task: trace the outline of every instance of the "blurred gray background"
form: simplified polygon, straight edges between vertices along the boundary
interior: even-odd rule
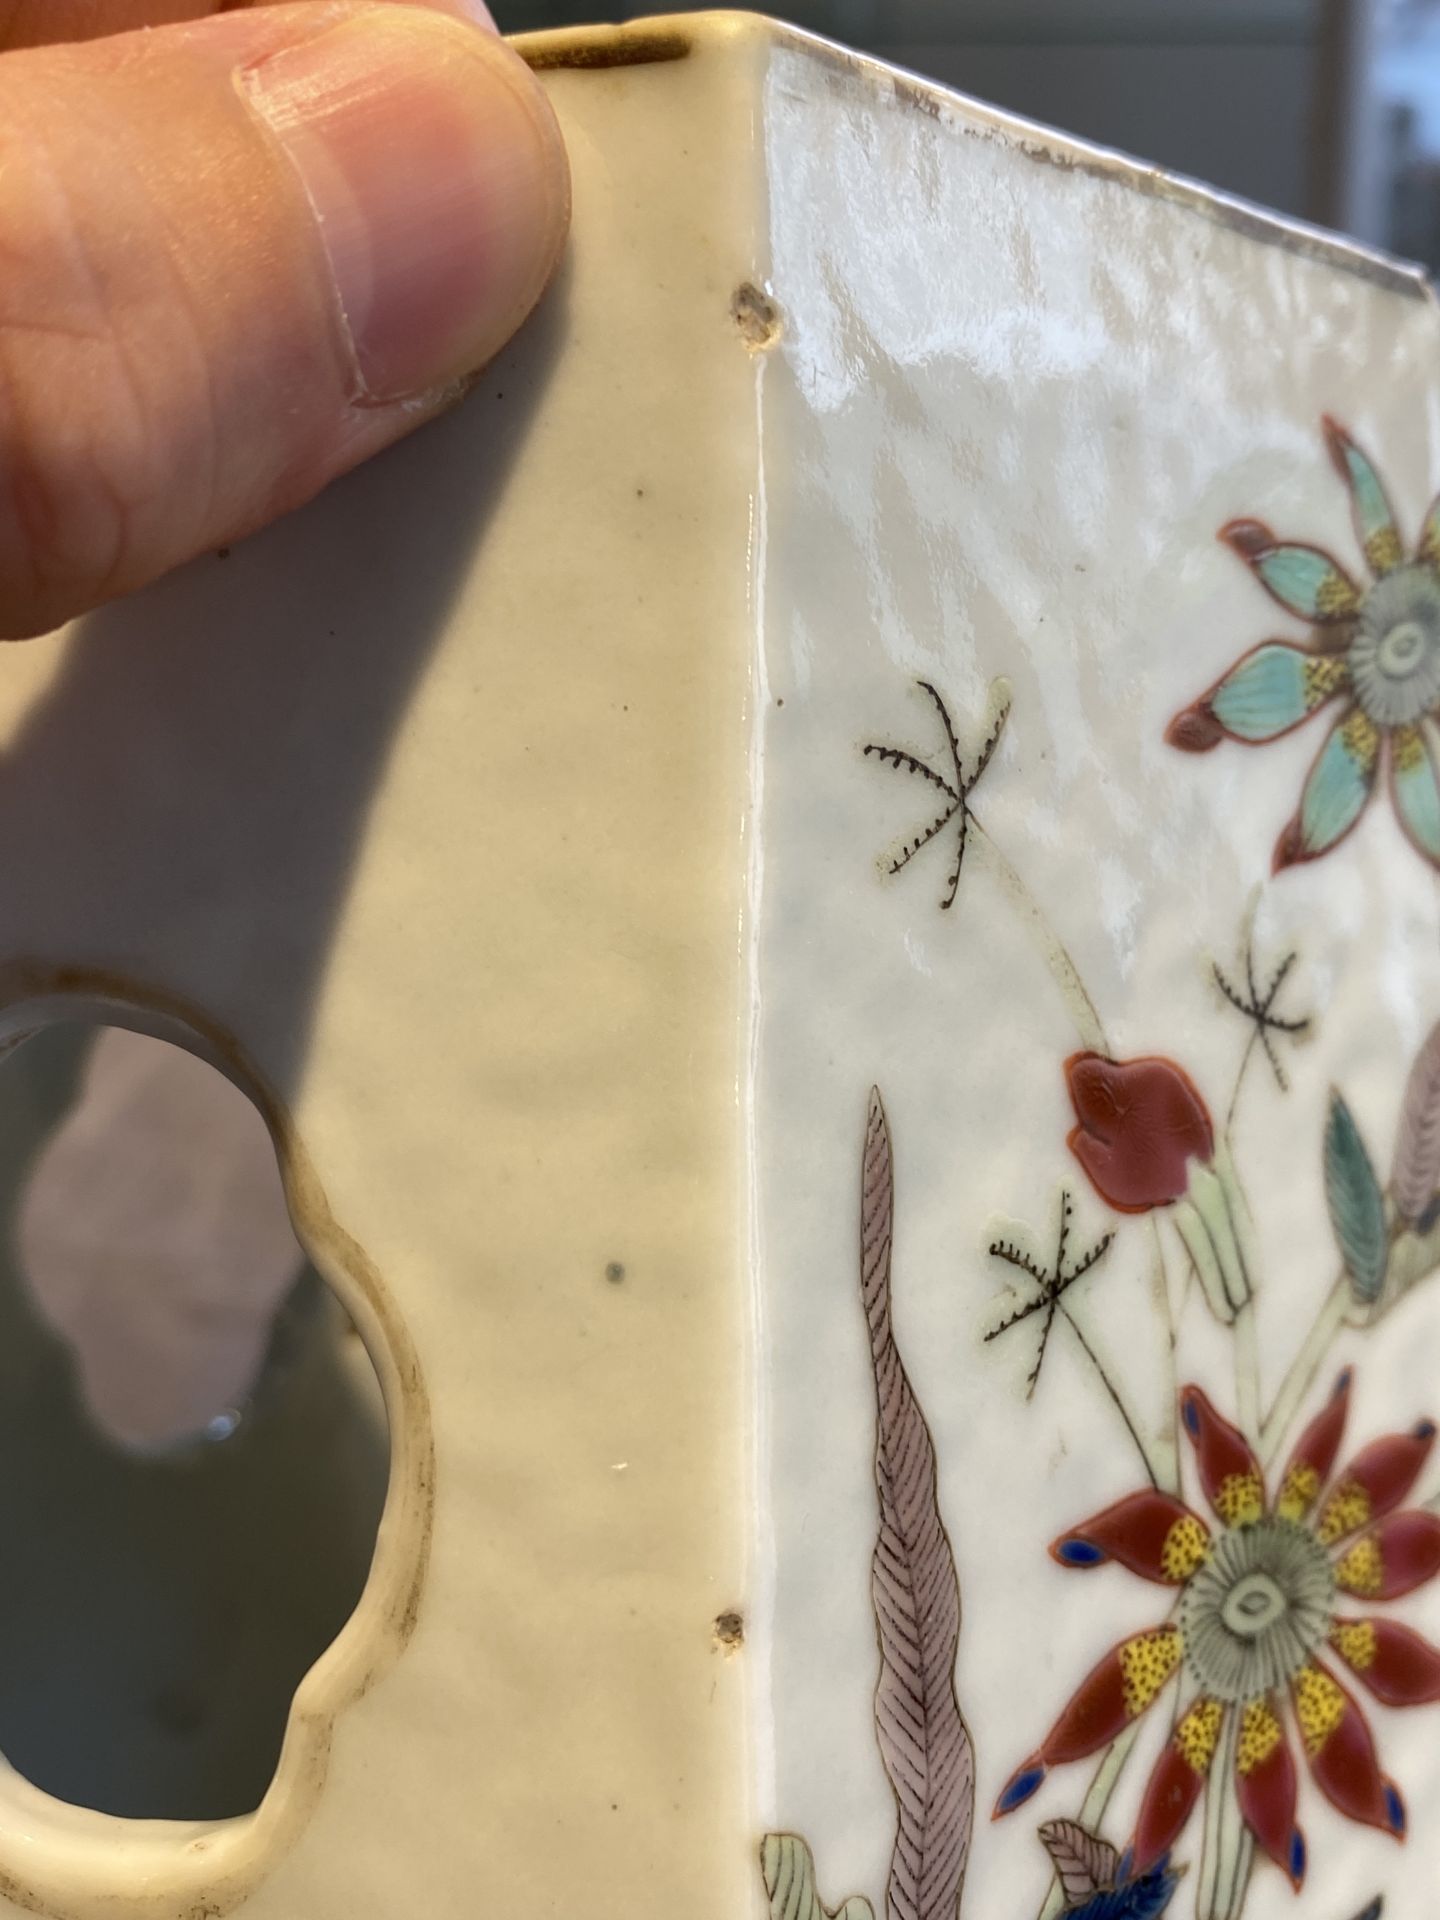
[[[1440,0],[791,0],[772,9],[799,24],[1000,105],[1440,269]],[[582,0],[493,0],[507,33],[691,7],[661,5],[599,8]]]

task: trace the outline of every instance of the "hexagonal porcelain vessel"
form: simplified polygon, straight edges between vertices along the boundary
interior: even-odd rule
[[[1440,1844],[1440,1469],[1430,1417],[1440,1406],[1440,926],[1440,542],[1436,308],[1412,272],[756,20],[720,14],[525,42],[563,120],[575,168],[575,243],[546,309],[455,415],[246,545],[4,660],[0,974],[10,1034],[82,1007],[180,1039],[224,1065],[267,1114],[310,1253],[357,1318],[384,1382],[394,1445],[390,1499],[365,1600],[299,1694],[277,1779],[255,1816],[213,1828],[131,1827],[49,1802],[13,1775],[0,1788],[0,1911],[173,1920],[245,1907],[256,1920],[470,1920],[471,1915],[934,1920],[1173,1915],[1218,1920],[1428,1914]]]

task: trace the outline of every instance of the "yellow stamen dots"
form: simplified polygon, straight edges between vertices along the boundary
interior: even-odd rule
[[[1375,530],[1364,543],[1365,557],[1373,573],[1378,576],[1392,571],[1402,563],[1404,554],[1398,533],[1393,525],[1386,525]]]
[[[1304,1666],[1294,1676],[1293,1685],[1296,1713],[1307,1753],[1312,1759],[1322,1750],[1330,1736],[1345,1718],[1346,1697],[1336,1681],[1328,1674],[1312,1666]]]
[[[1342,574],[1332,566],[1320,582],[1316,594],[1316,608],[1318,616],[1323,619],[1354,612],[1359,606],[1360,597],[1354,585]]]
[[[1307,710],[1313,710],[1342,689],[1350,679],[1349,670],[1343,655],[1316,655],[1308,658],[1304,664],[1304,687]]]
[[[1276,1503],[1277,1517],[1293,1521],[1301,1521],[1309,1511],[1320,1490],[1320,1476],[1312,1465],[1302,1462],[1294,1462],[1287,1471]]]
[[[1315,1533],[1323,1546],[1329,1546],[1348,1534],[1367,1524],[1371,1516],[1371,1500],[1365,1489],[1353,1479],[1347,1478],[1339,1483],[1326,1501],[1319,1518]]]
[[[1380,1593],[1384,1582],[1383,1560],[1379,1545],[1373,1535],[1357,1541],[1335,1564],[1336,1585],[1343,1591],[1359,1597],[1373,1597]]]
[[[1378,758],[1380,741],[1379,731],[1366,715],[1357,707],[1341,727],[1340,737],[1347,751],[1358,766],[1368,773],[1374,766]]]
[[[1209,1557],[1209,1538],[1207,1530],[1196,1516],[1187,1514],[1174,1522],[1165,1540],[1160,1557],[1160,1570],[1164,1579],[1173,1584],[1183,1584],[1196,1573]]]
[[[1194,1702],[1176,1726],[1174,1737],[1175,1748],[1196,1774],[1208,1774],[1218,1742],[1223,1718],[1223,1709],[1219,1702],[1202,1696]]]
[[[1364,1673],[1373,1665],[1377,1648],[1377,1637],[1374,1623],[1369,1621],[1346,1622],[1337,1620],[1332,1624],[1329,1636],[1331,1643],[1351,1668]]]
[[[1392,764],[1396,774],[1413,773],[1426,759],[1426,750],[1419,727],[1411,725],[1395,727],[1391,734],[1391,748]]]
[[[1136,1718],[1148,1708],[1178,1669],[1183,1653],[1180,1631],[1176,1626],[1166,1626],[1137,1636],[1120,1647],[1118,1655],[1121,1667],[1124,1705],[1128,1718]]]
[[[1247,1703],[1242,1712],[1236,1755],[1236,1771],[1244,1778],[1269,1759],[1283,1738],[1283,1731],[1278,1717],[1266,1698],[1258,1698]]]
[[[1255,1472],[1226,1475],[1214,1496],[1215,1510],[1228,1528],[1256,1523],[1264,1516],[1264,1491],[1260,1475]]]

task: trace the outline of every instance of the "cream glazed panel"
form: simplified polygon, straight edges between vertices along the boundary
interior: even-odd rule
[[[821,50],[778,43],[763,100],[779,342],[759,374],[766,541],[758,734],[753,1147],[761,1368],[760,1567],[751,1638],[763,1873],[777,1920],[837,1907],[850,1920],[1022,1915],[1277,1920],[1423,1919],[1440,1863],[1440,1463],[1432,1418],[1440,1409],[1440,949],[1435,715],[1440,708],[1440,452],[1435,305],[1410,273]]]
[[[60,1805],[0,1767],[0,1910],[95,1920],[472,1920],[473,1916],[736,1914],[760,1896],[746,1792],[743,1671],[716,1624],[744,1603],[747,1297],[740,1108],[754,370],[734,298],[758,274],[759,161],[750,138],[760,39],[726,24],[530,43],[564,125],[576,182],[574,242],[543,310],[455,414],[261,535],[47,641],[5,651],[1,675],[0,1038],[77,1013],[153,1029],[215,1059],[259,1103],[275,1135],[300,1236],[361,1327],[387,1393],[394,1467],[374,1570],[358,1612],[299,1690],[276,1780],[253,1817],[201,1826],[122,1822]]]

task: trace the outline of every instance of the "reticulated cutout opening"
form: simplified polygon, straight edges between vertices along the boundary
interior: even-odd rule
[[[273,1780],[296,1687],[351,1617],[367,1580],[386,1492],[390,1450],[377,1376],[343,1309],[294,1238],[271,1137],[252,1102],[211,1066],[178,1047],[118,1028],[71,1023],[46,1027],[0,1063],[0,1537],[6,1553],[0,1608],[0,1752],[33,1785],[63,1801],[124,1818],[211,1821],[252,1812]]]

